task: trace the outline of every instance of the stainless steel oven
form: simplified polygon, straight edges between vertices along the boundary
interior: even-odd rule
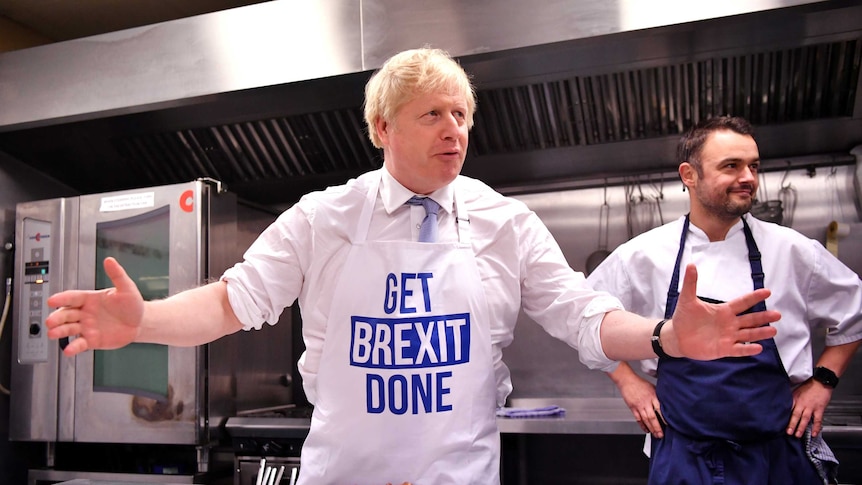
[[[257,234],[276,217],[272,214],[244,206],[218,183],[200,180],[182,184],[22,203],[17,205],[12,375],[10,439],[22,441],[191,445],[204,449],[221,438],[220,424],[243,409],[290,404],[293,397],[291,382],[294,367],[289,311],[278,325],[260,332],[240,332],[204,346],[180,347],[137,343],[118,350],[85,352],[71,359],[62,355],[58,342],[47,339],[44,321],[50,310],[45,303],[50,294],[67,289],[99,289],[112,286],[100,263],[107,255],[117,258],[137,284],[145,299],[159,299],[219,277],[225,268],[234,263]],[[207,460],[204,453],[197,466],[206,472]]]

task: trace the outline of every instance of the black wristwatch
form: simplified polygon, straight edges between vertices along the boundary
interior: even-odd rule
[[[831,370],[825,367],[820,366],[815,368],[813,375],[813,379],[823,384],[824,386],[829,387],[834,389],[837,385],[839,381],[838,376]]]
[[[672,357],[664,351],[661,341],[660,337],[660,333],[662,328],[669,319],[662,319],[655,327],[651,339],[652,348],[654,352],[659,358],[663,358],[668,359]]]

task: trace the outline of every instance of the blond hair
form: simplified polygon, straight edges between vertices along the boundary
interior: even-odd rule
[[[427,47],[404,51],[391,57],[369,80],[365,88],[364,116],[370,138],[375,147],[382,148],[382,142],[376,132],[375,125],[378,119],[392,121],[400,108],[417,96],[431,93],[444,92],[462,95],[467,103],[466,121],[468,128],[472,128],[476,102],[475,91],[469,77],[460,65],[446,51]]]

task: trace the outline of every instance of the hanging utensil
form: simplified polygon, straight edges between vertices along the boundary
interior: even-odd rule
[[[661,205],[664,198],[663,189],[663,178],[659,173],[659,186],[652,182],[650,175],[648,178],[653,189],[654,193],[653,197],[655,212],[658,218],[658,221],[653,220],[656,218],[651,217],[651,227],[647,228],[647,230],[660,226],[664,224],[664,220]]]
[[[779,200],[769,200],[764,173],[760,171],[759,176],[760,183],[758,191],[758,200],[752,206],[750,210],[751,215],[758,219],[779,224],[783,224],[783,215],[782,202]],[[761,188],[764,197],[760,199]]]
[[[599,216],[598,249],[589,255],[586,261],[586,274],[588,275],[600,265],[610,254],[608,250],[609,214],[610,207],[607,201],[607,180],[605,180],[604,191],[604,199],[603,203],[600,207]]]
[[[837,174],[837,167],[834,166],[830,168],[830,173],[825,178],[826,186],[826,190],[829,195],[830,217],[831,221],[843,222],[845,221],[843,209],[840,199],[840,192]]]
[[[783,208],[783,226],[792,227],[797,197],[797,191],[787,179],[790,172],[790,162],[787,162],[787,168],[783,176],[778,194],[778,198]]]
[[[627,234],[629,240],[634,236],[634,207],[633,194],[634,188],[633,184],[629,182],[628,177],[626,177],[625,186],[625,201]]]
[[[627,199],[627,224],[629,239],[641,234],[656,226],[655,222],[656,216],[655,212],[657,207],[653,196],[645,195],[643,189],[640,174],[634,178],[634,181],[627,186],[628,201]],[[649,177],[646,182],[650,182]]]

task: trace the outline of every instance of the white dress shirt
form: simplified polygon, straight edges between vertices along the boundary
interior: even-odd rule
[[[745,215],[762,258],[765,285],[773,293],[766,301],[766,308],[781,311],[782,319],[772,324],[778,331],[774,338],[783,364],[793,384],[800,384],[812,375],[812,334],[818,327],[826,331],[825,344],[831,346],[862,340],[862,282],[856,274],[828,252],[822,244],[791,229]],[[617,248],[588,278],[593,287],[610,292],[619,298],[627,310],[649,317],[663,318],[668,290],[678,250],[684,217],[636,237]],[[727,301],[753,290],[753,285],[742,221],[732,227],[723,241],[710,242],[706,234],[694,224],[690,226],[681,263],[680,287],[685,266],[693,262],[698,268],[698,296]],[[642,361],[644,371],[654,375],[657,359]]]
[[[555,240],[536,214],[519,201],[503,196],[478,180],[459,175],[455,182],[429,195],[440,205],[438,241],[457,241],[456,216],[453,209],[455,193],[462,198],[469,216],[473,247],[490,310],[492,350],[498,390],[498,405],[502,405],[512,388],[509,371],[502,361],[502,349],[511,343],[520,308],[550,334],[579,350],[580,361],[592,368],[605,369],[614,366],[602,350],[599,332],[601,321],[606,312],[622,308],[618,300],[605,293],[592,290],[582,274],[571,270]],[[349,235],[353,233],[371,177],[380,177],[377,171],[365,174],[342,185],[306,195],[265,230],[245,253],[244,260],[225,272],[231,306],[246,330],[261,328],[264,321],[274,324],[283,310],[298,298],[302,314],[303,337],[307,348],[298,363],[307,397],[313,404],[316,394],[316,377],[330,307],[338,301],[333,289],[350,246]],[[414,194],[396,181],[384,168],[368,236],[372,240],[418,240],[419,225],[425,216],[423,207],[403,204]]]

